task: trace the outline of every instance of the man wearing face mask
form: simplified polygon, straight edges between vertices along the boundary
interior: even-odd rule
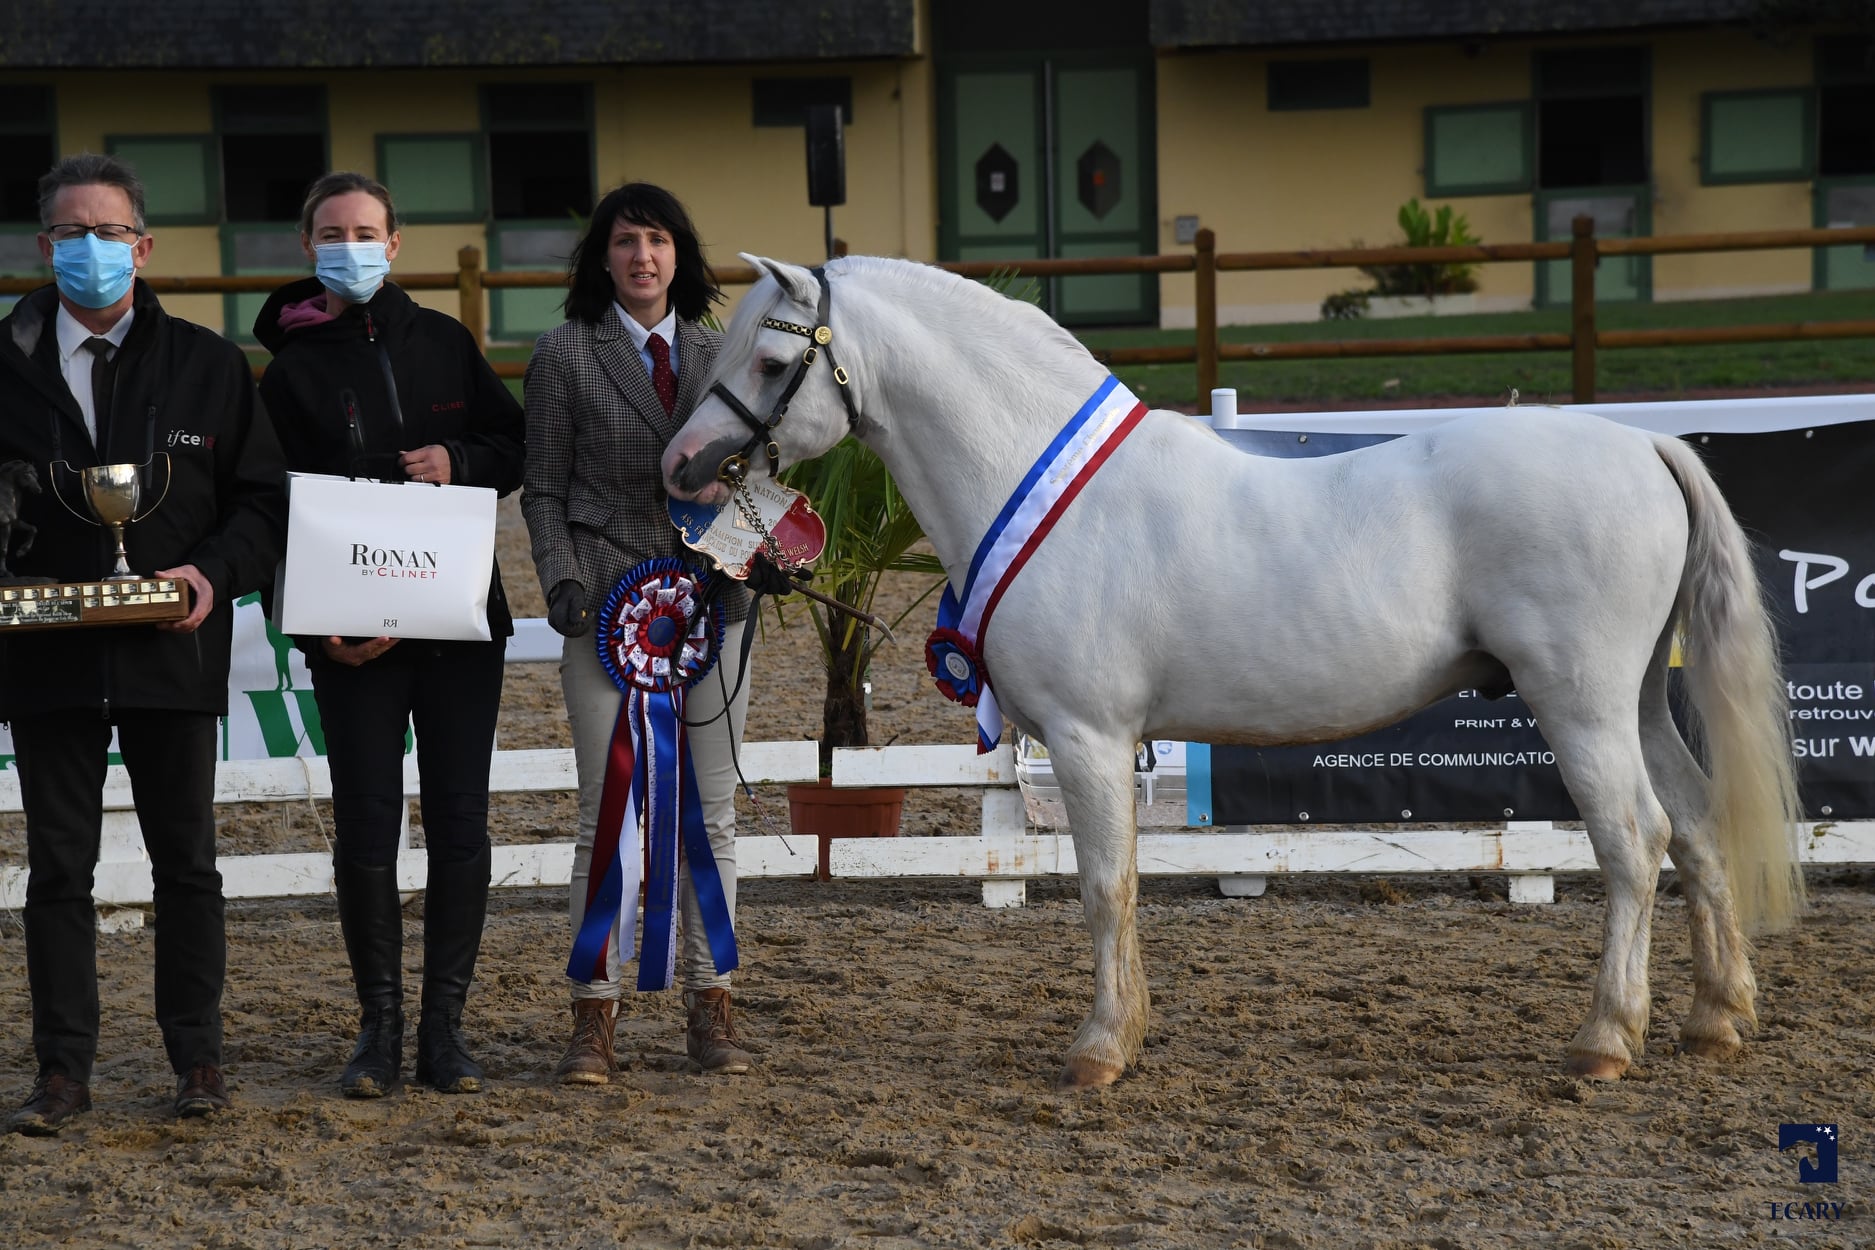
[[[92,1104],[88,1086],[100,1031],[92,877],[100,844],[101,795],[113,729],[130,780],[153,879],[155,914],[155,1012],[178,1084],[173,1110],[180,1116],[201,1116],[230,1106],[222,1071],[223,897],[215,860],[213,791],[219,716],[226,713],[233,602],[268,579],[283,550],[285,511],[278,444],[259,407],[244,353],[217,334],[168,315],[136,275],[152,254],[141,186],[129,168],[112,157],[84,154],[63,159],[39,181],[40,249],[54,271],[55,284],[24,296],[0,326],[0,460],[30,461],[47,489],[23,500],[22,517],[39,529],[30,551],[11,556],[12,571],[27,579],[75,581],[101,578],[115,562],[107,532],[60,506],[55,491],[82,511],[77,471],[101,464],[143,464],[154,508],[125,532],[131,568],[188,583],[193,604],[186,618],[164,624],[58,628],[0,637],[0,717],[11,722],[27,828],[29,874],[24,919],[38,1076],[30,1096],[7,1120],[9,1130],[48,1136]]]
[[[402,1075],[402,916],[395,867],[404,799],[403,764],[406,727],[414,722],[428,872],[424,903],[424,969],[415,1076],[443,1093],[476,1093],[483,1079],[460,1028],[481,937],[491,865],[487,823],[489,774],[510,621],[498,569],[492,569],[488,600],[491,642],[306,637],[293,640],[307,655],[332,770],[335,833],[334,868],[338,909],[361,1009],[361,1028],[340,1085],[347,1097],[382,1097]],[[253,331],[275,353],[260,386],[291,470],[513,491],[522,481],[524,428],[520,405],[490,368],[470,334],[453,318],[417,305],[387,277],[401,240],[388,190],[362,174],[334,171],[314,182],[302,208],[301,241],[317,276],[288,284],[268,299]]]

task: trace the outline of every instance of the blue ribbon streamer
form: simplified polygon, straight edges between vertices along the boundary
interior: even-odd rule
[[[641,991],[665,990],[672,984],[675,958],[674,940],[680,868],[687,861],[716,971],[723,974],[738,968],[739,956],[725,893],[710,844],[687,737],[682,731],[683,696],[674,690],[668,697],[648,699],[645,740],[650,755],[648,772],[646,822],[649,853],[637,989]]]
[[[739,952],[724,889],[710,843],[694,771],[690,765],[687,734],[684,743],[685,765],[682,781],[681,830],[693,886],[704,922],[715,969],[721,975],[739,967]]]
[[[637,988],[641,991],[664,989],[670,985],[675,953],[673,945],[676,920],[678,870],[678,816],[672,782],[679,764],[677,697],[653,698],[646,703],[644,745],[649,762],[645,824],[648,853]],[[643,697],[634,691],[630,698],[638,702]]]

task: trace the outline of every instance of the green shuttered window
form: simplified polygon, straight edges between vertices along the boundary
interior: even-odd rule
[[[1815,141],[1813,93],[1803,88],[1781,90],[1706,93],[1702,98],[1702,131],[1701,154],[1702,181],[1706,184],[1807,180],[1813,176]]]
[[[1532,111],[1529,102],[1519,101],[1485,105],[1429,108],[1425,111],[1425,179],[1427,196],[1453,196],[1523,192],[1532,188],[1534,171]]]
[[[380,134],[377,142],[378,174],[396,202],[401,220],[413,223],[480,221],[486,214],[485,150],[479,133],[410,135]]]
[[[147,219],[151,225],[211,224],[219,219],[218,163],[213,134],[184,134],[180,135],[119,135],[106,137],[106,151],[130,163],[145,187]]]

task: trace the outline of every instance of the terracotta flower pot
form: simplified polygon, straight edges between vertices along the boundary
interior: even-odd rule
[[[822,880],[829,879],[829,842],[834,837],[898,837],[905,788],[875,787],[834,789],[826,777],[814,783],[801,783],[788,785],[791,827],[797,835],[819,838],[818,876]]]

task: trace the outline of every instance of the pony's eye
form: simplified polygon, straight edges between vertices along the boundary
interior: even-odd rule
[[[787,361],[777,358],[767,358],[760,361],[758,365],[760,374],[766,378],[775,378],[781,376],[787,369]]]

